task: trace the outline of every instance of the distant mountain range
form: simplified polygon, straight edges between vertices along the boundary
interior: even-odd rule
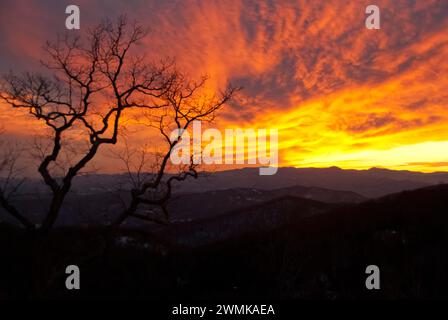
[[[171,201],[168,207],[175,222],[193,220],[215,216],[234,210],[254,205],[259,205],[268,201],[275,199],[289,196],[318,201],[326,203],[359,203],[368,199],[354,192],[348,191],[331,190],[326,188],[294,186],[271,190],[243,188],[203,191],[205,192],[185,193],[175,195]]]
[[[180,193],[173,196],[168,206],[172,223],[181,223],[214,217],[243,208],[255,205],[262,206],[271,200],[286,197],[297,197],[304,200],[313,200],[325,203],[359,203],[368,199],[351,191],[338,191],[314,187],[294,186],[272,190],[267,190],[240,188],[190,193]],[[90,193],[73,193],[68,196],[57,225],[106,224],[123,209],[122,201],[126,201],[128,192],[111,192],[97,191]],[[50,201],[49,197],[41,194],[33,195],[28,194],[15,198],[19,211],[26,212],[36,221],[40,220],[39,215],[44,212]],[[138,220],[129,220],[125,225],[132,226],[148,226]],[[150,212],[151,208],[142,207],[141,213]]]
[[[174,223],[179,223],[211,218],[247,207],[265,204],[272,200],[284,197],[290,197],[313,200],[318,202],[334,204],[349,203],[354,204],[363,202],[370,198],[375,198],[390,194],[448,182],[448,173],[422,173],[381,169],[374,168],[369,170],[345,170],[334,167],[325,169],[311,168],[280,168],[277,174],[272,176],[260,176],[258,168],[249,168],[211,173],[202,173],[198,180],[189,180],[175,186],[175,192],[168,206]],[[91,175],[77,177],[74,182],[73,192],[68,196],[57,225],[105,224],[122,210],[122,201],[128,199],[129,182],[126,175]],[[16,206],[37,222],[49,201],[45,186],[36,180],[29,180],[15,200]],[[140,221],[129,220],[127,226],[146,226],[147,224]],[[0,219],[10,220],[0,209]]]
[[[266,234],[279,229],[299,229],[300,232],[293,231],[300,237],[312,230],[317,234],[323,235],[326,231],[340,234],[357,232],[378,232],[377,236],[386,237],[401,237],[397,223],[409,225],[413,228],[420,228],[419,224],[425,225],[431,223],[437,224],[437,219],[445,224],[448,219],[448,184],[427,187],[411,191],[404,191],[359,203],[326,203],[287,195],[262,203],[231,211],[221,215],[190,222],[158,227],[150,232],[162,242],[169,245],[191,247],[208,245],[222,242],[248,235]],[[302,226],[304,223],[310,226],[309,230]]]
[[[448,183],[448,172],[424,173],[408,171],[402,171],[374,168],[367,170],[344,170],[337,167],[323,168],[293,168],[285,167],[279,169],[276,175],[268,176],[260,176],[258,168],[246,168],[234,170],[211,172],[202,172],[199,179],[183,181],[176,186],[175,193],[194,193],[215,190],[248,188],[252,189],[271,190],[295,186],[316,187],[344,191],[351,191],[368,198],[373,198],[405,190],[409,190],[437,184]],[[118,190],[118,188],[127,189],[131,188],[127,174],[121,174],[92,174],[78,177],[74,180],[73,189],[80,193],[95,193]],[[43,192],[47,190],[46,186],[42,185],[41,180],[30,179],[22,189],[22,193],[34,193],[38,191]]]
[[[104,222],[119,208],[119,202],[113,193],[88,190],[70,196],[60,221],[76,227],[57,228],[44,240],[51,245],[41,248],[46,253],[39,257],[39,263],[47,267],[41,270],[54,270],[49,266],[64,265],[68,259],[82,264],[85,290],[81,292],[87,297],[109,296],[146,297],[149,291],[154,297],[211,298],[239,297],[244,298],[323,298],[327,299],[348,298],[438,298],[448,298],[446,291],[448,260],[448,184],[438,184],[413,190],[406,190],[369,200],[353,191],[332,190],[320,187],[294,186],[274,189],[236,188],[177,194],[171,205],[175,223],[166,226],[152,225],[132,220],[114,235],[114,239],[105,247],[104,227],[79,228],[85,221]],[[22,281],[24,275],[30,275],[27,255],[34,237],[25,237],[15,228],[0,222],[0,241],[5,263],[0,264],[0,293],[20,296],[30,281]],[[420,183],[429,183],[435,175],[411,175],[411,179],[398,180],[394,173],[371,170],[360,174],[363,180],[370,175],[389,181],[408,181],[406,185],[417,179],[428,179]],[[381,271],[381,289],[374,292],[365,289],[366,265],[378,265]],[[18,204],[31,212],[37,212],[46,199],[28,195],[22,197]],[[65,282],[65,270],[61,269],[60,276],[46,292],[49,296],[60,297],[69,294],[59,285]],[[97,281],[105,274],[115,282]]]
[[[448,173],[444,172],[434,173],[423,173],[407,171],[398,171],[374,168],[367,170],[345,170],[335,167],[329,168],[280,168],[276,174],[271,176],[259,176],[257,168],[246,168],[238,170],[223,171],[209,174],[204,178],[200,180],[188,181],[180,186],[180,190],[188,190],[191,192],[197,192],[211,190],[237,188],[250,188],[270,190],[298,185],[325,188],[333,190],[351,191],[369,198],[373,198],[405,190],[410,190],[437,184],[448,183]]]
[[[333,208],[337,207],[336,205],[292,196],[283,196],[278,198],[244,208],[237,209],[223,214],[186,223],[179,223],[166,226],[159,226],[150,233],[162,242],[166,242],[178,246],[199,246],[234,238],[249,233],[266,232],[290,224],[295,224],[300,220],[307,217],[326,212]]]
[[[184,277],[189,297],[194,292],[204,298],[215,295],[224,296],[223,292],[233,296],[250,297],[286,297],[320,299],[356,298],[371,299],[409,299],[424,298],[447,299],[446,287],[448,280],[446,273],[448,266],[448,185],[444,184],[395,194],[353,205],[331,208],[325,212],[319,211],[326,209],[314,203],[286,198],[279,202],[273,201],[271,205],[280,208],[290,205],[296,206],[296,218],[278,227],[264,222],[264,231],[251,224],[250,216],[263,217],[263,207],[240,211],[233,216],[226,215],[224,219],[211,219],[177,228],[179,234],[160,233],[166,243],[173,240],[174,247],[183,246],[176,250],[191,258],[189,273]],[[365,289],[365,269],[373,263],[381,269],[381,289],[374,292]],[[248,224],[241,223],[240,228],[226,230],[226,226],[242,220],[241,215]],[[213,234],[219,225],[223,225],[221,238]],[[293,210],[282,210],[291,214]],[[200,245],[194,249],[191,245]],[[277,212],[271,208],[269,212]]]

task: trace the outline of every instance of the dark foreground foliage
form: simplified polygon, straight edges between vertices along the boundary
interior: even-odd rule
[[[404,192],[360,204],[334,208],[325,213],[304,217],[273,230],[251,232],[201,247],[181,247],[139,230],[122,230],[111,236],[105,229],[91,228],[59,228],[46,235],[31,235],[5,225],[0,226],[0,298],[98,298],[201,299],[250,298],[282,299],[399,298],[447,298],[448,276],[448,185],[440,185],[414,191]],[[365,267],[371,264],[379,265],[381,272],[381,290],[369,291],[365,289]],[[81,270],[81,290],[65,290],[65,267],[70,264],[78,265]]]

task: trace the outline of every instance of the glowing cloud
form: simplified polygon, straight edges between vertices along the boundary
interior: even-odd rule
[[[216,124],[220,129],[239,127],[265,128],[269,125],[279,129],[280,166],[327,166],[336,165],[346,168],[366,168],[374,166],[427,171],[448,170],[448,59],[448,1],[381,0],[375,3],[381,10],[381,30],[367,30],[364,24],[366,3],[356,1],[227,1],[155,1],[104,2],[79,1],[82,19],[81,30],[95,24],[105,15],[112,16],[127,12],[129,16],[148,24],[153,31],[140,47],[149,59],[162,56],[175,56],[180,67],[195,77],[207,72],[211,77],[210,90],[216,90],[229,81],[245,88],[238,100],[227,109]],[[65,20],[63,4],[55,6],[49,1],[36,2],[32,7],[23,1],[4,0],[0,6],[0,37],[5,40],[0,45],[0,70],[35,68],[42,53],[40,47],[45,40],[54,38],[54,30],[62,32]],[[25,123],[24,116],[17,117],[2,107],[0,120],[12,135],[19,134],[14,128]],[[134,141],[143,141],[146,133],[140,130]]]

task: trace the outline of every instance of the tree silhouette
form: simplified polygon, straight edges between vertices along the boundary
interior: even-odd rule
[[[137,213],[141,204],[160,206],[165,214],[163,221],[167,221],[166,203],[170,197],[174,181],[182,181],[189,177],[197,177],[196,165],[192,162],[186,166],[180,167],[177,173],[166,175],[170,154],[181,138],[170,140],[169,134],[173,128],[186,130],[194,120],[211,121],[219,109],[232,98],[237,89],[229,85],[221,93],[210,96],[203,92],[206,76],[197,82],[189,79],[177,70],[173,60],[167,59],[152,63],[132,52],[138,42],[147,35],[147,30],[137,23],[129,24],[124,16],[114,22],[106,20],[86,33],[87,45],[83,45],[80,37],[60,36],[55,44],[47,42],[45,49],[49,60],[42,62],[49,71],[47,75],[28,73],[18,76],[12,73],[5,76],[0,96],[8,105],[18,109],[26,109],[33,118],[45,124],[51,135],[51,146],[40,150],[43,155],[37,169],[44,182],[51,192],[51,201],[39,229],[45,231],[53,227],[58,217],[65,199],[71,189],[73,180],[95,157],[102,145],[115,145],[119,139],[124,115],[131,109],[139,110],[147,117],[149,126],[156,127],[161,138],[165,140],[167,148],[154,165],[157,170],[131,189],[131,201],[112,224],[115,228],[131,216],[161,223],[161,219]],[[74,148],[69,136],[74,134],[86,136],[87,148],[75,148],[79,155],[62,174],[57,174],[58,162],[62,161],[62,149]],[[7,198],[0,188],[0,205],[28,229],[36,228]]]

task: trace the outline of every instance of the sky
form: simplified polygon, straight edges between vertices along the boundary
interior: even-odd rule
[[[179,67],[194,78],[208,73],[210,90],[217,90],[229,82],[244,87],[237,99],[223,110],[214,124],[218,128],[277,128],[279,132],[279,166],[312,167],[338,166],[342,168],[363,169],[373,167],[430,172],[448,170],[448,1],[444,0],[368,0],[277,1],[239,0],[212,1],[174,0],[106,0],[78,0],[81,13],[81,28],[80,32],[98,23],[105,17],[113,18],[123,13],[150,27],[151,31],[138,48],[149,57],[175,57]],[[42,45],[65,31],[65,8],[72,1],[49,1],[0,0],[0,73],[39,70],[39,61],[43,56]],[[0,123],[4,128],[6,138],[24,142],[42,126],[25,114],[19,114],[0,102]],[[365,26],[365,7],[372,3],[381,9],[381,30],[368,30]],[[144,142],[146,134],[143,128],[134,135],[135,144]],[[115,168],[103,165],[108,171]]]

